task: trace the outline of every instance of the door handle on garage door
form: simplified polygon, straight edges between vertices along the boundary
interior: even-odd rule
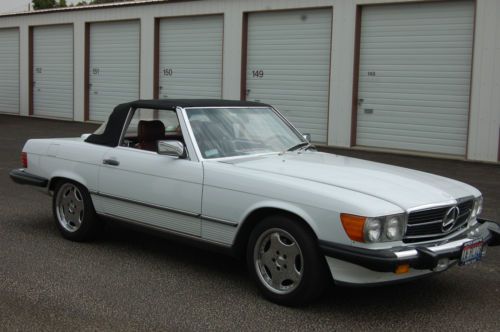
[[[103,164],[108,165],[114,166],[118,166],[120,164],[119,161],[118,161],[114,159],[104,159],[103,162]]]

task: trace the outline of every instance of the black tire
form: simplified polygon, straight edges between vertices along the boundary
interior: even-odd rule
[[[328,272],[325,260],[319,249],[316,238],[309,228],[303,225],[301,221],[285,216],[278,215],[267,217],[262,220],[251,232],[247,247],[247,263],[249,271],[265,298],[280,305],[293,306],[304,305],[318,298],[324,290],[328,279]],[[296,249],[293,244],[295,240],[301,258],[297,258]],[[294,282],[293,278],[301,278]],[[284,248],[280,253],[279,248]],[[276,286],[272,285],[277,280]],[[293,277],[286,279],[288,275]],[[274,246],[273,242],[279,244]],[[287,257],[286,252],[290,253]],[[280,241],[276,242],[279,237]]]
[[[101,227],[101,223],[97,216],[88,190],[80,184],[69,180],[61,180],[56,183],[53,198],[53,202],[52,206],[54,218],[56,225],[63,237],[71,241],[82,242],[94,239]]]

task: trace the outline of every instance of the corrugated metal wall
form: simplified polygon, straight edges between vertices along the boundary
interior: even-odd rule
[[[222,66],[223,44],[223,16],[219,15],[214,16],[199,16],[161,19],[160,23],[159,36],[159,98],[222,98]]]
[[[19,34],[19,30],[15,28],[13,29],[0,29],[0,113],[19,113]]]
[[[139,83],[140,69],[139,65],[140,49],[140,21],[120,21],[120,22],[98,23],[90,24],[89,81],[89,119],[93,121],[104,121],[116,105],[128,101],[139,99]]]
[[[311,134],[312,142],[326,143],[328,132],[327,128],[328,120],[331,34],[332,9],[317,9],[313,10],[299,10],[263,13],[251,13],[248,17],[248,31],[246,85],[246,100],[265,102],[271,104],[281,111],[300,131]]]
[[[73,30],[72,25],[52,25],[50,26],[33,27],[33,114],[37,116],[72,119],[73,117]]]
[[[367,6],[362,9],[357,122],[357,145],[429,152],[465,156],[467,139],[474,22],[474,3],[466,1],[426,3],[378,6]]]

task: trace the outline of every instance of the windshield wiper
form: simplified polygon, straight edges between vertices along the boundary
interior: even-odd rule
[[[286,150],[288,151],[303,150],[303,149],[307,150],[309,148],[314,146],[311,143],[307,142],[301,142]]]

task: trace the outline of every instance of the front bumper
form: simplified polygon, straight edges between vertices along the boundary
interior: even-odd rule
[[[478,219],[478,224],[456,238],[435,242],[431,244],[417,245],[381,250],[373,250],[332,243],[324,241],[318,242],[325,256],[357,265],[376,272],[395,272],[398,266],[407,264],[412,268],[418,270],[435,270],[438,266],[438,262],[443,259],[448,259],[451,261],[459,260],[461,254],[463,245],[468,242],[473,240],[480,239],[487,245],[494,246],[500,245],[500,225],[499,223],[482,219]]]
[[[25,184],[45,188],[43,187],[47,187],[48,183],[48,179],[41,177],[28,173],[25,169],[21,168],[22,169],[16,169],[12,170],[9,174],[12,180],[17,183],[20,184]]]

